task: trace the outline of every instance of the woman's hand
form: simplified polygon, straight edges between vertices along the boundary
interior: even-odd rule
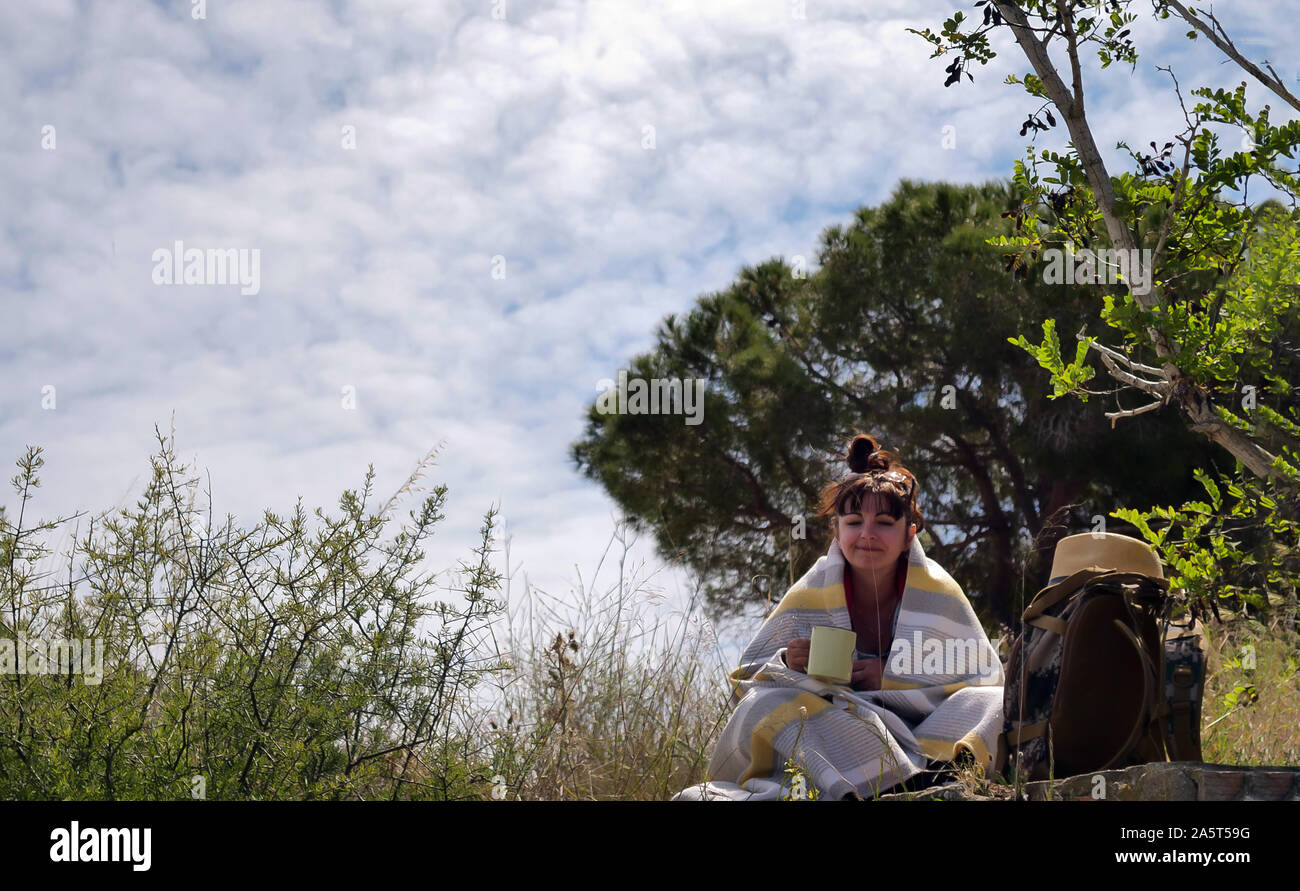
[[[868,658],[853,661],[850,687],[856,690],[877,690],[881,688],[882,681],[883,661],[878,658]],[[787,666],[797,671],[806,673],[811,645],[811,638],[795,638],[786,644],[785,661]]]
[[[857,690],[881,690],[883,666],[882,660],[878,658],[868,658],[854,661],[851,676],[851,688]]]
[[[797,638],[789,641],[786,648],[785,659],[787,666],[797,671],[806,673],[811,645],[811,638]]]

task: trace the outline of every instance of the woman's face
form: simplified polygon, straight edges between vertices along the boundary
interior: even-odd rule
[[[884,499],[878,496],[869,496],[863,499],[859,513],[839,514],[837,537],[840,548],[848,562],[856,568],[873,572],[884,571],[897,561],[910,544],[910,538],[916,531],[916,524],[906,525],[903,517],[896,518],[885,512]]]

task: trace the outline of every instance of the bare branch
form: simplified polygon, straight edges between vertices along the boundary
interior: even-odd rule
[[[1095,340],[1090,344],[1090,347],[1121,362],[1127,367],[1139,372],[1156,376],[1165,384],[1169,381],[1165,370],[1137,362],[1129,357]],[[1076,336],[1076,340],[1083,340],[1085,328],[1081,327],[1080,331]]]
[[[1174,82],[1175,92],[1184,115],[1188,128],[1183,135],[1176,137],[1184,146],[1184,156],[1174,193],[1160,231],[1156,246],[1152,255],[1152,269],[1158,267],[1163,257],[1172,223],[1181,208],[1191,163],[1191,149],[1199,122],[1193,123],[1187,111],[1178,81],[1171,68],[1159,67],[1157,69],[1167,71]]]
[[[1124,417],[1130,417],[1138,415],[1163,407],[1166,404],[1162,401],[1156,401],[1136,409],[1132,409],[1115,412],[1109,412],[1105,413],[1105,417],[1111,419],[1111,426],[1113,430],[1118,419]]]
[[[1077,42],[1073,22],[1073,16],[1068,14],[1065,8],[1064,0],[1056,0],[1059,21],[1063,25],[1071,68],[1073,87],[1073,99],[1071,109],[1081,117],[1084,115],[1084,98],[1081,69],[1079,61]]]
[[[1163,396],[1168,390],[1168,381],[1151,381],[1138,377],[1120,369],[1110,355],[1102,352],[1102,361],[1107,367],[1113,377],[1122,382],[1152,394]]]
[[[1264,85],[1297,110],[1300,110],[1300,100],[1286,88],[1269,65],[1270,76],[1241,54],[1212,13],[1201,11],[1214,25],[1214,30],[1197,16],[1197,12],[1189,9],[1177,0],[1164,0],[1165,5],[1179,14],[1182,18],[1207,37],[1225,54]]]

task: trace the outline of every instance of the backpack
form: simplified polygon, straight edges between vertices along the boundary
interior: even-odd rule
[[[1200,708],[1205,676],[1205,635],[1194,618],[1187,625],[1170,625],[1168,618],[1168,580],[1138,572],[1085,569],[1039,591],[1023,613],[1024,626],[1007,659],[1003,725],[992,771],[1032,781],[1166,760],[1200,760]]]

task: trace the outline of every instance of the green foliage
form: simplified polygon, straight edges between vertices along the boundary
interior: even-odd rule
[[[1022,334],[1015,338],[1008,338],[1008,342],[1018,345],[1037,359],[1040,365],[1052,373],[1053,392],[1050,397],[1054,399],[1074,390],[1093,377],[1095,371],[1085,364],[1089,347],[1094,338],[1083,338],[1078,341],[1074,360],[1069,366],[1065,366],[1061,357],[1059,340],[1056,335],[1054,318],[1043,321],[1043,343],[1035,347]],[[1086,395],[1081,398],[1086,402]]]
[[[1079,5],[1036,2],[975,4],[986,9],[982,25],[963,28],[961,18],[948,19],[942,32],[916,31],[940,55],[953,52],[959,60],[991,61],[989,33],[1004,28],[1034,68],[1033,74],[1006,78],[1033,101],[1056,108],[1068,130],[1064,152],[1029,147],[1027,159],[1015,163],[1014,181],[1026,199],[1015,212],[1016,232],[989,243],[1017,249],[1008,259],[1016,268],[1029,264],[1048,246],[1104,246],[1152,252],[1151,291],[1097,289],[1098,316],[1124,340],[1119,350],[1082,338],[1073,364],[1063,362],[1054,329],[1045,323],[1043,342],[1035,345],[1022,335],[1010,338],[1051,374],[1052,398],[1071,392],[1085,400],[1098,392],[1082,387],[1091,375],[1082,363],[1090,348],[1102,353],[1113,379],[1147,403],[1140,410],[1179,405],[1193,421],[1192,429],[1210,436],[1236,459],[1236,472],[1219,482],[1201,465],[1193,473],[1212,499],[1147,510],[1130,507],[1110,513],[1133,524],[1161,552],[1192,607],[1229,601],[1237,607],[1267,610],[1275,601],[1294,617],[1299,569],[1291,555],[1299,540],[1295,505],[1300,493],[1300,353],[1294,343],[1300,332],[1300,174],[1294,162],[1300,141],[1300,122],[1273,123],[1268,105],[1251,110],[1245,81],[1230,89],[1207,85],[1190,90],[1191,107],[1171,71],[1169,99],[1179,105],[1186,127],[1146,153],[1120,141],[1133,167],[1112,175],[1094,144],[1091,122],[1083,115],[1085,84],[1079,65],[1083,53],[1094,50],[1104,69],[1114,61],[1136,63],[1130,0],[1111,0],[1093,10]],[[1199,29],[1207,27],[1198,14],[1157,4],[1154,15],[1162,21],[1174,13]],[[1055,117],[1039,109],[1021,127],[1037,133],[1056,127]],[[1242,63],[1265,86],[1295,107],[1287,86]],[[1287,198],[1251,205],[1245,197],[1262,183]],[[1243,135],[1238,150],[1224,149],[1224,132]],[[1059,54],[1055,63],[1047,49],[1054,44]]]
[[[361,492],[345,491],[337,517],[316,510],[314,531],[300,503],[287,518],[267,511],[262,523],[244,531],[230,519],[213,528],[194,506],[195,485],[161,433],[151,481],[135,507],[99,519],[76,544],[82,563],[69,554],[69,582],[42,584],[32,569],[45,552],[37,535],[56,524],[28,525],[26,515],[43,459],[35,446],[22,458],[13,484],[21,503],[14,523],[0,510],[0,639],[93,639],[102,645],[102,680],[96,684],[74,674],[0,674],[0,798],[71,799],[342,799],[479,797],[486,762],[456,723],[467,696],[482,679],[504,669],[498,659],[478,653],[481,633],[502,608],[492,596],[500,581],[490,564],[495,513],[487,513],[473,561],[462,566],[459,604],[430,601],[431,579],[413,574],[424,555],[419,545],[443,515],[446,487],[437,487],[392,540],[381,541],[387,517],[371,511],[373,468]]]
[[[1285,615],[1296,616],[1297,581],[1300,577],[1300,500],[1292,493],[1279,491],[1277,485],[1245,473],[1238,467],[1232,476],[1216,480],[1199,467],[1193,472],[1207,493],[1208,501],[1188,501],[1177,507],[1159,507],[1149,510],[1121,509],[1110,514],[1132,524],[1159,553],[1169,576],[1176,604],[1202,611],[1205,607],[1216,611],[1221,604],[1234,611],[1250,609],[1261,613],[1279,605]]]
[[[1174,585],[1182,587],[1188,604],[1264,611],[1279,603],[1287,614],[1295,614],[1297,580],[1300,576],[1300,472],[1300,427],[1292,420],[1298,413],[1291,381],[1298,380],[1296,352],[1287,345],[1297,331],[1298,304],[1294,282],[1300,279],[1300,233],[1286,222],[1285,214],[1263,213],[1246,259],[1221,289],[1225,296],[1216,320],[1185,367],[1219,385],[1210,391],[1242,405],[1235,411],[1217,404],[1217,416],[1277,450],[1273,476],[1264,480],[1243,471],[1239,463],[1231,475],[1221,480],[1199,466],[1192,471],[1209,498],[1148,511],[1124,510],[1112,514],[1134,524],[1174,571]],[[1291,418],[1261,400],[1275,398]]]

